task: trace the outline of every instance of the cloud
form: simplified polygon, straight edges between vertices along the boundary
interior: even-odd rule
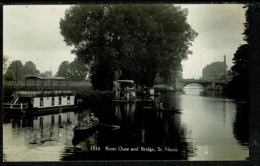
[[[63,38],[60,33],[59,24],[60,19],[64,16],[65,10],[70,7],[67,5],[11,5],[9,6],[4,6],[4,10],[3,29],[3,37],[4,53],[11,58],[9,60],[22,60],[23,63],[30,60],[34,62],[39,70],[43,72],[50,69],[52,63],[55,72],[58,66],[63,60],[67,60],[72,61],[75,56],[70,54],[72,47],[68,47],[63,40]]]
[[[189,12],[187,20],[194,30],[199,33],[198,37],[195,40],[192,47],[190,48],[193,52],[193,55],[190,55],[188,60],[184,61],[182,64],[184,65],[183,72],[183,76],[187,78],[192,78],[194,75],[197,79],[201,77],[203,67],[215,61],[222,61],[225,54],[227,57],[227,61],[228,67],[232,67],[232,59],[235,52],[240,45],[246,43],[243,41],[243,37],[245,18],[245,10],[241,4],[209,4],[205,5],[197,4],[192,5],[182,5],[183,8],[188,8]]]
[[[69,8],[69,5],[5,5],[3,15],[3,39],[4,54],[10,58],[10,61],[15,60],[20,60],[24,63],[29,60],[33,61],[41,72],[49,70],[51,66],[54,72],[55,72],[62,61],[66,60],[71,61],[74,59],[75,55],[71,55],[71,51],[73,48],[66,45],[60,33],[59,24],[60,19],[64,16],[65,10]],[[189,12],[187,20],[194,30],[199,33],[198,37],[194,40],[193,46],[189,49],[193,51],[193,55],[189,55],[187,60],[182,63],[184,65],[183,72],[184,77],[191,77],[196,76],[198,79],[201,75],[203,67],[215,61],[222,61],[224,55],[227,55],[227,61],[229,68],[232,64],[232,57],[238,47],[244,43],[242,34],[244,30],[243,24],[245,21],[245,10],[241,4],[210,4],[204,5],[198,4],[190,5],[180,5],[184,8],[188,8]]]

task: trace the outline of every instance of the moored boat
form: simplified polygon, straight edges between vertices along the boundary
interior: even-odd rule
[[[114,82],[114,86],[113,88],[114,92],[114,96],[113,101],[116,102],[125,102],[136,101],[136,91],[135,84],[133,80],[117,80],[115,81]]]
[[[55,113],[73,109],[77,107],[75,100],[76,95],[74,91],[66,89],[68,84],[67,80],[61,77],[55,77],[47,78],[32,76],[25,78],[25,86],[21,90],[17,90],[13,92],[13,101],[3,104],[4,111],[4,115],[9,117],[25,115],[41,115]],[[66,83],[65,89],[60,85]]]

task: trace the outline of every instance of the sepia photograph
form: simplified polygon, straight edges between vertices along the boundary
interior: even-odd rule
[[[3,162],[96,161],[116,160],[155,161],[159,160],[178,161],[249,161],[250,154],[249,137],[249,22],[249,4],[172,4],[93,4],[53,5],[3,5],[3,125]]]

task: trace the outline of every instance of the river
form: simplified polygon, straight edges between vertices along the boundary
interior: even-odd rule
[[[3,157],[4,161],[62,161],[93,160],[245,160],[249,158],[248,129],[248,111],[245,102],[227,98],[220,93],[213,91],[205,91],[199,88],[187,88],[182,92],[175,92],[164,94],[156,98],[156,102],[163,103],[163,108],[170,108],[174,107],[178,112],[167,111],[161,112],[142,109],[138,103],[112,103],[108,105],[99,105],[94,108],[86,108],[82,110],[68,112],[31,118],[14,119],[3,124]],[[81,121],[85,116],[93,111],[95,116],[99,117],[99,121],[105,125],[90,135],[77,138],[74,137],[73,128],[76,122]]]

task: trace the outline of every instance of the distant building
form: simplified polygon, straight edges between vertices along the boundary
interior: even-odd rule
[[[214,62],[210,64],[203,68],[202,74],[202,78],[200,79],[209,80],[221,80],[225,79],[228,72],[227,69],[226,61],[226,57],[224,54],[224,61],[222,62]]]

